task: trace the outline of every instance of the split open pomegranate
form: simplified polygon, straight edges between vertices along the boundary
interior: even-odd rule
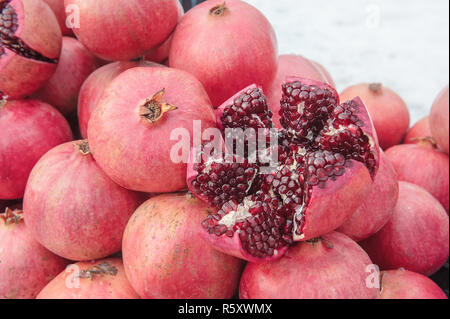
[[[311,239],[332,231],[342,225],[346,218],[360,206],[370,190],[379,165],[379,145],[372,122],[362,101],[358,98],[339,104],[339,96],[332,87],[324,83],[302,78],[288,78],[283,86],[280,113],[283,130],[272,129],[271,112],[261,89],[254,85],[243,90],[224,103],[217,111],[218,126],[222,131],[224,143],[227,154],[235,154],[239,140],[245,144],[244,156],[218,157],[210,141],[192,149],[187,178],[189,188],[197,197],[216,207],[218,211],[203,221],[205,238],[221,251],[254,262],[279,259],[293,242]],[[255,129],[255,138],[248,134],[237,136],[231,145],[229,137],[237,127],[243,130]],[[266,144],[251,153],[250,141],[258,140]],[[276,154],[276,164],[269,165],[262,160],[270,154]],[[272,143],[275,137],[278,144]]]

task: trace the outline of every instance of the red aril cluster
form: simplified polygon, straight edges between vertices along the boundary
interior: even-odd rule
[[[202,223],[206,239],[220,250],[238,257],[256,262],[279,259],[294,241],[306,240],[322,235],[339,227],[363,202],[369,192],[378,169],[379,151],[372,124],[364,106],[358,98],[341,104],[335,90],[325,83],[299,78],[290,78],[283,86],[283,95],[280,114],[283,130],[265,136],[279,139],[277,168],[268,173],[261,162],[249,163],[250,154],[246,154],[243,162],[231,162],[223,158],[216,158],[206,151],[208,142],[199,150],[193,148],[192,153],[202,152],[201,163],[190,163],[188,170],[188,186],[194,194],[217,208],[218,212],[210,216]],[[238,127],[242,129],[268,129],[255,134],[270,134],[266,131],[272,127],[271,112],[260,88],[252,86],[238,93],[218,109],[218,125],[227,136],[227,129]]]

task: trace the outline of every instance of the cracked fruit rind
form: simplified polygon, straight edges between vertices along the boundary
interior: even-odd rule
[[[31,95],[45,84],[55,71],[60,54],[62,43],[62,35],[56,18],[53,12],[47,4],[41,1],[31,0],[1,0],[0,6],[0,91],[12,99],[16,99]]]
[[[369,193],[378,170],[379,150],[376,135],[367,111],[359,98],[339,104],[339,97],[333,88],[324,83],[302,78],[288,78],[283,87],[281,115],[282,130],[272,130],[271,112],[261,89],[254,84],[238,93],[217,109],[218,126],[222,131],[225,141],[232,128],[248,129],[253,128],[258,139],[278,139],[278,159],[273,170],[268,172],[262,162],[251,160],[251,154],[243,154],[244,160],[231,162],[211,155],[208,141],[198,148],[192,148],[187,177],[188,186],[194,195],[216,207],[218,212],[205,219],[202,224],[205,239],[221,251],[252,262],[260,262],[279,259],[294,241],[304,241],[327,233],[339,227],[363,202]],[[244,136],[243,144],[250,144],[251,139]],[[234,145],[225,145],[229,151]]]

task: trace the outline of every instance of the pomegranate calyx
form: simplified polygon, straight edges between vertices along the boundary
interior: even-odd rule
[[[155,123],[156,122],[163,117],[166,112],[172,111],[178,109],[177,107],[167,103],[163,102],[162,99],[165,93],[165,89],[158,92],[151,98],[146,100],[140,108],[140,116],[141,116],[151,123]]]
[[[14,224],[18,224],[23,221],[23,211],[21,210],[16,210],[18,209],[13,210],[7,207],[4,213],[0,214],[0,218],[5,224],[6,225]]]
[[[76,143],[75,144],[79,152],[83,155],[89,155],[90,153],[90,149],[89,145],[88,140],[83,140]]]
[[[92,279],[96,276],[105,276],[107,275],[112,276],[116,276],[118,271],[116,267],[111,265],[107,262],[103,262],[103,263],[96,265],[90,269],[82,270],[77,274],[78,279],[79,278],[88,278]]]
[[[226,5],[226,2],[223,2],[222,4],[215,6],[214,7],[210,9],[210,15],[217,16],[223,16],[228,9]]]
[[[8,95],[4,94],[1,90],[0,93],[0,108],[1,108],[5,105],[6,105],[8,99]]]
[[[437,143],[433,137],[431,136],[427,136],[423,137],[419,137],[413,138],[410,140],[419,145],[428,146],[434,149],[438,149],[438,147]]]
[[[380,93],[380,92],[382,88],[382,83],[371,83],[370,85],[369,83],[369,88],[371,92],[376,93]]]

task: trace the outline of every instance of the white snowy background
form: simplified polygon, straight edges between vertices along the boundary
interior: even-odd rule
[[[271,22],[277,34],[280,54],[299,54],[317,61],[324,65],[334,78],[339,92],[350,85],[362,82],[380,82],[396,91],[406,102],[410,110],[412,124],[422,117],[428,115],[433,101],[439,92],[449,81],[449,0],[443,0],[268,0],[245,0],[263,12]]]

